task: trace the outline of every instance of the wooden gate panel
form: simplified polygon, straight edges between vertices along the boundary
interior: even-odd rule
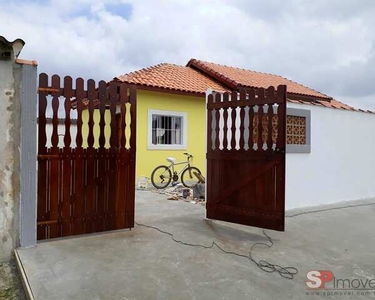
[[[59,76],[54,75],[50,86],[47,74],[41,74],[39,80],[39,117],[38,174],[38,209],[37,232],[38,240],[73,235],[134,227],[134,221],[136,129],[135,124],[136,107],[135,88],[119,83],[110,83],[109,86],[102,80],[96,88],[94,80],[87,81],[87,90],[84,89],[84,80],[78,77],[73,90],[71,77],[65,77],[61,88]],[[47,147],[47,131],[46,113],[50,104],[52,109],[52,126],[50,140],[51,147]],[[59,140],[60,131],[58,115],[59,109],[65,112],[63,146]],[[75,144],[70,133],[73,125],[72,118],[73,111],[77,114]],[[130,107],[129,111],[131,123],[126,123],[126,106]],[[100,122],[96,125],[94,116],[96,112],[100,117]],[[111,127],[109,137],[105,133],[106,125]],[[105,123],[106,114],[109,114],[110,124]],[[48,96],[52,96],[51,102],[46,101]],[[96,128],[100,129],[98,135],[94,132]],[[87,130],[87,135],[83,130],[84,125]],[[130,134],[124,133],[127,127]],[[87,116],[84,123],[83,114]],[[126,143],[125,139],[129,139],[130,143]]]
[[[266,89],[248,89],[237,92],[212,95],[208,95],[207,111],[208,115],[207,136],[207,218],[284,231],[285,198],[285,136],[286,86],[279,86],[276,92],[273,87]]]

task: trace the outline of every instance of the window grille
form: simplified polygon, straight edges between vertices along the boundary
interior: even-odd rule
[[[152,114],[152,145],[182,145],[183,143],[182,127],[183,121],[183,117],[179,116],[170,116]]]
[[[287,118],[287,144],[296,145],[305,145],[306,143],[306,117],[288,115]]]

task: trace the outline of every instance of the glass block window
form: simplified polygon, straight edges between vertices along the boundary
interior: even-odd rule
[[[290,145],[305,145],[306,143],[306,117],[301,116],[297,116],[287,115],[286,135],[286,139],[287,139],[286,143]]]

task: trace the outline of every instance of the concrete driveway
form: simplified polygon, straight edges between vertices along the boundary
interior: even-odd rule
[[[308,211],[336,208],[343,206],[357,206],[305,214],[306,210],[288,211],[287,215],[296,215],[286,219],[286,229],[284,233],[267,230],[274,243],[272,248],[259,245],[254,248],[253,256],[256,261],[263,260],[283,266],[295,266],[299,271],[293,280],[282,278],[277,272],[267,274],[248,259],[223,253],[218,249],[205,249],[178,244],[169,236],[154,229],[136,225],[134,229],[42,242],[36,248],[17,251],[35,299],[259,299],[362,299],[375,298],[375,289],[369,290],[368,284],[372,278],[375,286],[375,201],[344,202],[339,205],[314,207]],[[154,226],[172,233],[176,239],[189,243],[210,245],[213,240],[226,250],[248,255],[251,246],[257,242],[268,242],[261,229],[205,219],[205,206],[179,201],[167,201],[165,196],[150,192],[137,191],[136,212],[137,222]],[[326,284],[326,290],[306,290],[306,273],[312,270],[328,270],[336,277]],[[338,279],[345,280],[344,290],[333,290],[333,282]],[[367,284],[364,289],[348,289],[347,283],[357,287],[357,281]],[[324,278],[329,279],[327,271]]]

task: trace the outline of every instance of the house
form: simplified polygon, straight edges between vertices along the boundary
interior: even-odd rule
[[[287,140],[286,209],[291,208],[371,197],[375,196],[375,179],[373,175],[375,159],[370,150],[375,146],[375,141],[371,130],[375,125],[375,116],[372,112],[354,108],[322,93],[280,76],[226,66],[195,59],[191,59],[186,66],[163,63],[116,77],[114,81],[135,85],[137,89],[137,176],[149,176],[156,165],[166,164],[165,157],[172,156],[182,160],[184,152],[192,153],[195,158],[194,165],[205,171],[206,138],[205,134],[206,120],[205,116],[206,90],[210,88],[217,92],[240,90],[247,87],[266,88],[270,86],[287,85]]]
[[[137,177],[145,176],[149,177],[154,168],[161,164],[167,164],[166,157],[176,157],[179,161],[184,159],[184,151],[194,155],[194,166],[199,167],[204,175],[206,171],[206,93],[208,89],[220,93],[251,87],[260,88],[283,85],[287,85],[286,188],[286,209],[310,206],[348,200],[375,197],[375,178],[373,174],[375,158],[371,151],[375,146],[375,137],[372,131],[375,125],[375,116],[374,112],[357,109],[322,93],[280,76],[258,72],[192,59],[185,66],[163,63],[116,77],[112,81],[136,86],[137,92],[137,152],[136,171]],[[83,111],[83,146],[87,145],[88,111]],[[99,115],[97,110],[94,119],[95,146],[98,142]],[[107,146],[110,130],[108,124],[105,130]],[[106,111],[106,124],[109,123],[109,111]]]
[[[166,157],[171,156],[181,160],[185,158],[184,151],[194,155],[194,165],[200,168],[205,173],[205,143],[206,139],[205,126],[205,92],[210,87],[217,91],[223,92],[228,90],[225,86],[196,70],[190,67],[167,64],[160,64],[155,66],[117,77],[113,80],[134,84],[137,88],[137,164],[136,168],[137,176],[143,175],[149,177],[152,171],[157,165],[166,164]]]

